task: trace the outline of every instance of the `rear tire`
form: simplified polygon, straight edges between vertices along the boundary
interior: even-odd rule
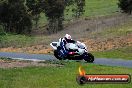
[[[85,58],[83,59],[88,62],[93,63],[94,59],[94,57],[91,53],[87,53]]]
[[[54,55],[57,59],[62,60],[62,59],[59,55],[58,51],[56,50],[54,50]]]

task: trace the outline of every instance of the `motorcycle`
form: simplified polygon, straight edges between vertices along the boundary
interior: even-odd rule
[[[60,46],[60,40],[59,38],[59,42],[54,42],[50,43],[50,45],[54,50],[54,55],[57,59],[61,60],[65,59],[74,60],[84,60],[88,62],[93,62],[94,60],[94,56],[90,53],[88,53],[88,50],[85,44],[78,41],[75,43],[68,43],[66,44],[66,48],[68,51],[69,52],[67,56],[65,57],[61,57],[60,53],[62,50]]]

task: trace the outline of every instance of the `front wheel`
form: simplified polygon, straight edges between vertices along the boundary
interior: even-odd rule
[[[84,60],[91,63],[94,61],[94,56],[90,53],[86,53],[85,56]]]
[[[58,51],[56,50],[54,50],[54,55],[57,59],[62,60],[62,59],[59,55]]]

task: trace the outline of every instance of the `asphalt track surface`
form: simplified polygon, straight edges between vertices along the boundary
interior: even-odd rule
[[[0,52],[0,57],[4,57],[16,59],[25,60],[39,61],[50,60],[58,60],[52,55],[38,54],[34,54],[20,53],[14,53],[4,52]],[[104,65],[111,66],[112,66],[127,67],[132,68],[132,60],[128,60],[118,59],[114,59],[100,58],[95,58],[94,64]]]

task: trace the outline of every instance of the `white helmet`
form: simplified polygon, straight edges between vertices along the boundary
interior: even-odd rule
[[[71,36],[68,34],[66,34],[65,37],[66,39],[71,40]]]

